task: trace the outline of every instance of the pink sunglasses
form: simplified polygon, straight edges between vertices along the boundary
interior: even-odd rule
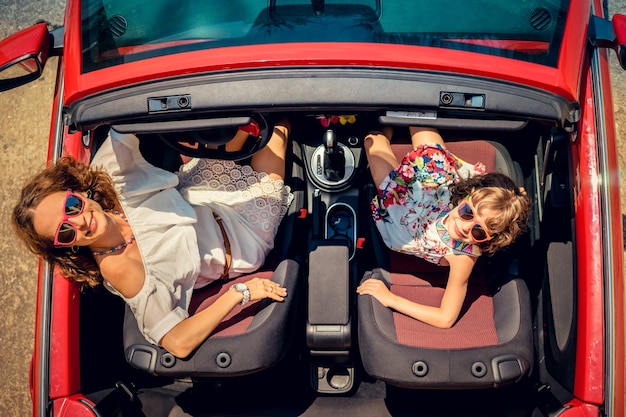
[[[64,217],[55,234],[54,245],[67,246],[72,245],[76,239],[77,235],[77,231],[73,225],[66,221],[71,217],[79,216],[82,213],[85,206],[85,201],[83,197],[68,190],[66,196],[64,206]]]
[[[474,211],[468,202],[464,201],[458,208],[459,217],[465,221],[472,221],[474,224],[471,230],[471,235],[475,242],[479,243],[493,239],[492,237],[487,231],[484,226],[480,224],[475,220]]]

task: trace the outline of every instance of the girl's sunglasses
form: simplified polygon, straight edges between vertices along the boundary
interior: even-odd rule
[[[83,197],[68,190],[66,194],[64,209],[64,217],[56,232],[54,240],[54,245],[68,246],[73,244],[76,239],[77,235],[76,229],[71,223],[67,222],[68,218],[77,216],[81,214],[85,206],[85,201]]]
[[[474,224],[471,230],[471,235],[475,242],[479,243],[490,240],[492,238],[490,235],[481,224],[477,223],[474,217],[474,212],[472,208],[468,202],[463,202],[458,208],[459,217],[465,221],[473,221]]]

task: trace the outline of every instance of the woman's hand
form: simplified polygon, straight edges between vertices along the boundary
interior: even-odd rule
[[[266,298],[270,298],[276,301],[283,301],[287,294],[286,288],[282,287],[277,283],[268,279],[254,278],[244,283],[247,285],[250,292],[250,301],[253,301]]]
[[[360,295],[370,295],[379,301],[382,305],[389,308],[392,302],[395,296],[387,287],[383,281],[374,278],[370,278],[363,282],[357,289],[357,293]]]

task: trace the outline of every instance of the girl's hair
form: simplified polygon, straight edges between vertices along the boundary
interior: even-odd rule
[[[43,237],[36,233],[33,221],[34,210],[44,198],[51,194],[71,190],[77,193],[87,193],[89,198],[99,203],[104,210],[114,210],[117,199],[111,178],[103,171],[99,169],[93,169],[88,166],[69,157],[58,160],[54,165],[46,168],[35,175],[23,187],[20,198],[13,210],[12,225],[16,234],[26,245],[29,250],[53,265],[58,266],[65,277],[83,287],[89,286],[93,287],[101,283],[102,279],[99,268],[88,247],[81,247],[55,246],[52,239]]]
[[[499,215],[490,217],[486,225],[494,236],[491,240],[479,244],[483,252],[492,255],[498,250],[511,244],[526,230],[530,213],[530,202],[525,192],[516,185],[508,176],[498,173],[489,173],[463,180],[450,187],[452,205],[456,206],[469,196],[478,213],[486,209],[499,213]]]

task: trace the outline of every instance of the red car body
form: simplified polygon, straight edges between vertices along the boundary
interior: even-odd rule
[[[609,81],[608,47],[621,51],[626,35],[626,16],[613,16],[614,39],[595,39],[601,22],[607,23],[600,0],[572,2],[568,10],[557,62],[552,66],[464,50],[443,49],[429,46],[360,42],[301,42],[231,46],[167,54],[84,72],[80,0],[67,0],[65,20],[62,45],[48,45],[50,38],[45,24],[38,24],[0,43],[0,64],[7,65],[29,57],[43,66],[48,53],[60,55],[49,143],[49,160],[53,160],[61,155],[72,155],[87,162],[92,152],[88,142],[92,125],[68,125],[68,112],[104,93],[151,85],[156,80],[184,79],[195,74],[258,72],[284,69],[285,73],[320,68],[352,68],[393,70],[441,75],[448,74],[544,91],[567,102],[579,104],[578,117],[568,126],[575,234],[576,306],[575,375],[570,400],[551,416],[623,416],[625,395],[623,246],[616,141]],[[34,416],[93,416],[92,401],[83,390],[80,358],[91,354],[80,350],[80,290],[42,263],[38,275],[37,314],[31,383]],[[479,46],[497,42],[502,49],[544,52],[549,45],[539,41],[518,42],[473,40]],[[131,54],[148,51],[154,46],[138,45],[121,52]],[[191,41],[172,41],[172,46],[180,46]],[[342,109],[342,103],[334,102],[328,106]],[[290,103],[278,102],[276,107],[287,108]]]

